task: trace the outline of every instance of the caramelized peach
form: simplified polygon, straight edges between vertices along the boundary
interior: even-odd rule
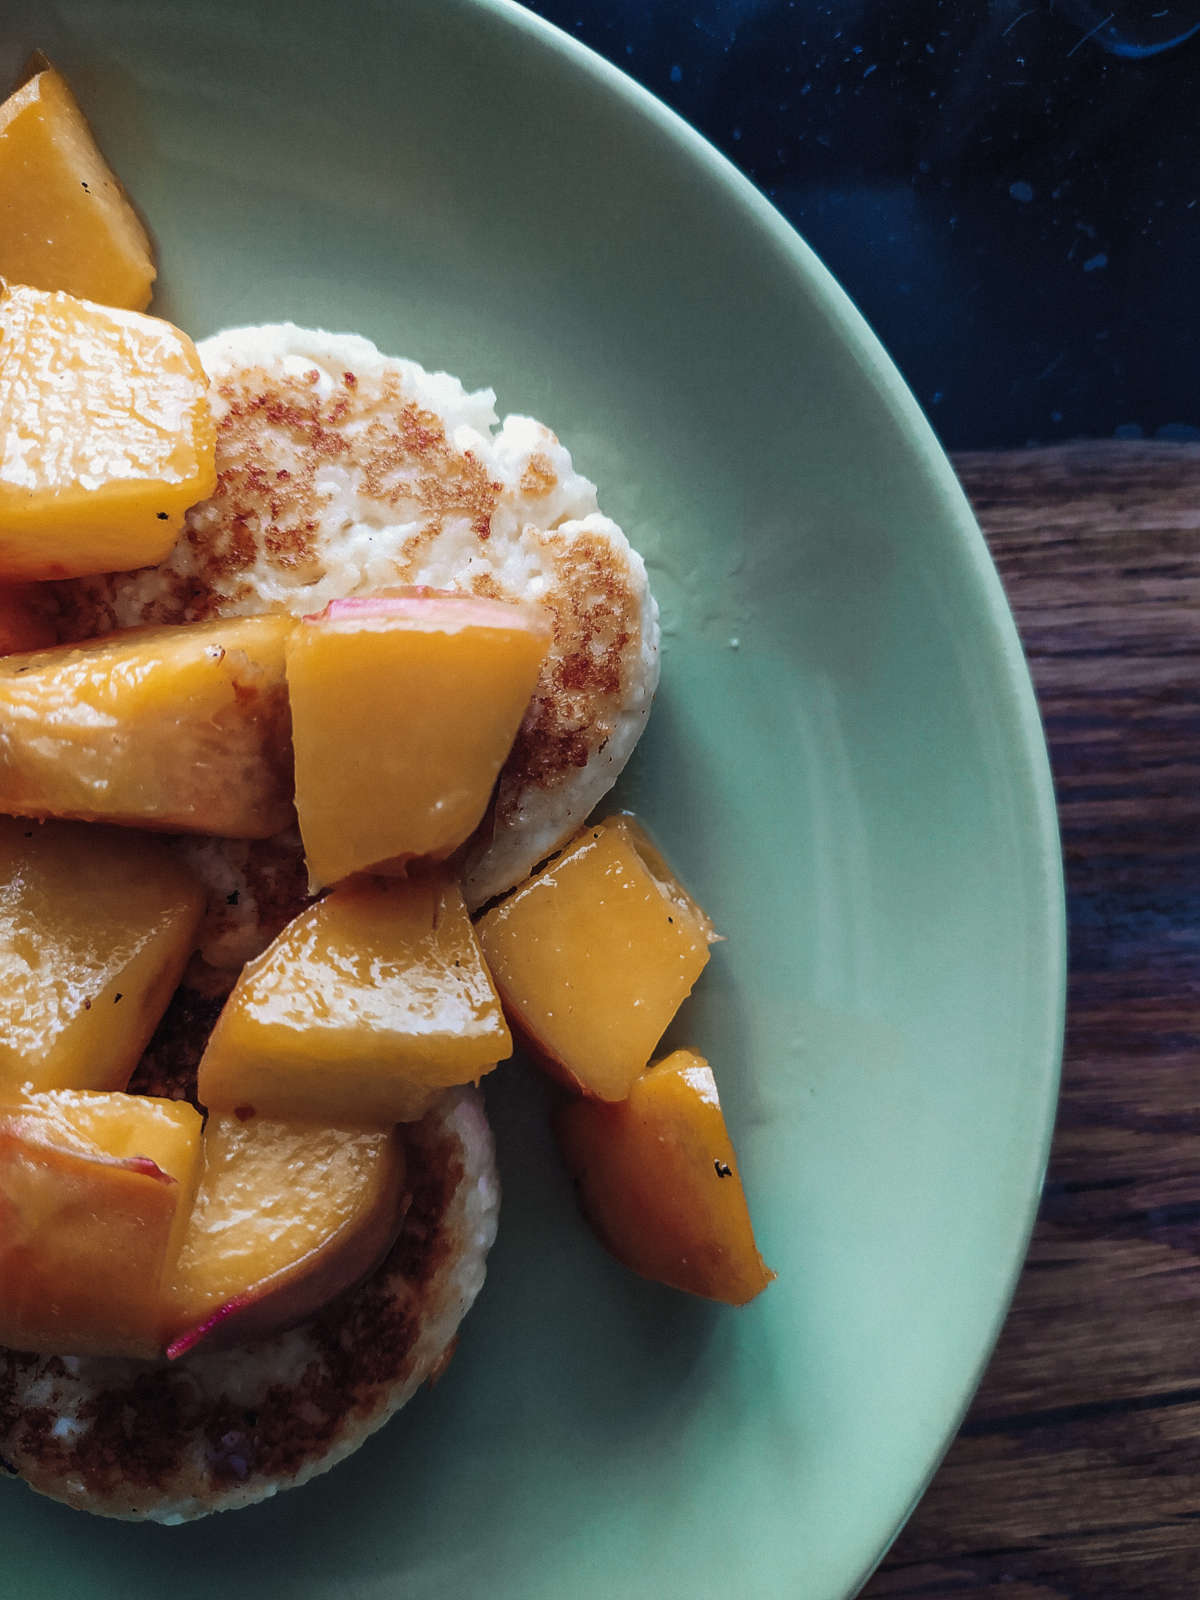
[[[162,1351],[166,1285],[174,1268],[199,1171],[202,1117],[188,1104],[140,1096],[59,1091],[22,1096],[0,1107],[0,1342],[17,1349],[66,1355],[80,1354],[154,1356]]]
[[[322,614],[304,619],[289,644],[287,666],[295,748],[296,804],[313,889],[360,871],[396,871],[414,857],[443,858],[465,841],[480,821],[527,706],[550,640],[545,624],[519,606],[461,596],[418,593],[334,602]]]
[[[0,659],[0,811],[23,816],[55,816],[236,837],[270,837],[292,821],[290,745],[283,648],[293,623],[289,617],[270,616],[128,630],[99,640]]]
[[[583,830],[562,852],[480,920],[477,930],[483,952],[509,1017],[531,1044],[535,1057],[572,1087],[605,1100],[623,1100],[707,962],[713,927],[631,817],[615,816]]]
[[[204,1130],[202,1175],[170,1289],[170,1356],[178,1357],[199,1342],[230,1342],[274,1332],[304,1319],[368,1273],[389,1249],[399,1225],[404,1154],[394,1130],[361,1131],[269,1121],[260,1117],[210,1114]]]
[[[511,1039],[456,884],[440,873],[401,882],[361,879],[342,884],[291,922],[263,955],[248,965],[215,1026],[199,1069],[198,1094],[202,1104],[224,1111],[248,1106],[270,1116],[375,1126],[420,1118],[440,1091],[478,1078],[511,1052]]]
[[[204,891],[161,843],[130,832],[68,823],[41,824],[5,817],[0,818],[0,1095],[28,1084],[34,1088],[123,1089],[169,1000],[191,952],[204,907]]]
[[[141,312],[149,302],[156,273],[150,240],[117,179],[98,148],[88,124],[63,77],[43,58],[34,58],[32,75],[0,107],[0,277],[46,290],[59,290],[104,304]]]
[[[172,548],[188,507],[211,493],[215,483],[215,432],[207,400],[207,381],[191,340],[163,320],[17,285],[0,298],[0,579],[45,579],[136,568],[161,561]]]
[[[746,1199],[710,1067],[691,1051],[679,1051],[650,1067],[634,1084],[626,1101],[615,1105],[580,1098],[561,1106],[555,1121],[561,1150],[578,1185],[581,1207],[610,1253],[640,1275],[706,1298],[741,1306],[761,1292],[774,1277],[757,1251]]]

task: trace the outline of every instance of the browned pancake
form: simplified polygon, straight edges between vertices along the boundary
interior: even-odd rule
[[[659,628],[643,564],[552,433],[529,418],[509,417],[496,432],[491,393],[468,394],[455,380],[385,356],[364,340],[282,326],[222,334],[201,346],[218,428],[218,489],[191,513],[174,553],[160,567],[58,585],[62,636],[75,639],[140,623],[321,608],[329,599],[399,584],[422,584],[537,605],[550,621],[554,642],[487,822],[464,856],[464,890],[473,906],[512,886],[572,833],[615,780],[644,726],[657,680]],[[105,1516],[178,1521],[254,1502],[327,1470],[385,1421],[444,1360],[481,1282],[499,1200],[491,1140],[477,1093],[463,1090],[405,1133],[411,1194],[401,1232],[386,1262],[370,1278],[296,1330],[226,1351],[198,1348],[173,1365],[0,1352],[0,1458],[37,1490]],[[199,955],[130,1088],[192,1099],[195,1068],[221,999],[244,962],[263,948],[305,901],[305,878],[297,834],[266,841],[179,840],[178,847],[205,882],[210,902]]]
[[[76,580],[59,586],[63,637],[78,639],[118,627],[274,611],[313,612],[334,598],[400,585],[425,585],[529,604],[544,612],[553,634],[549,655],[498,787],[492,816],[464,861],[463,890],[472,907],[513,886],[572,834],[615,781],[645,726],[658,676],[659,624],[644,565],[616,523],[599,512],[594,485],[575,471],[568,453],[551,431],[527,417],[508,417],[496,432],[490,390],[469,395],[456,380],[383,355],[364,339],[281,324],[222,333],[200,344],[217,428],[217,489],[193,510],[174,552],[157,568]]]
[[[109,1517],[177,1522],[253,1503],[320,1474],[348,1455],[391,1416],[449,1357],[460,1321],[482,1285],[485,1258],[495,1233],[498,1197],[491,1138],[476,1090],[450,1093],[426,1119],[405,1129],[410,1201],[402,1229],[385,1263],[371,1277],[295,1330],[229,1350],[197,1350],[173,1364],[24,1354],[0,1348],[0,1463],[35,1489],[70,1505]]]

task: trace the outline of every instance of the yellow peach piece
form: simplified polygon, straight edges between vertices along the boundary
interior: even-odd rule
[[[359,878],[339,886],[291,922],[263,955],[248,965],[217,1022],[200,1065],[197,1092],[202,1105],[228,1111],[246,1107],[273,1117],[370,1126],[418,1119],[442,1090],[476,1080],[511,1053],[511,1039],[456,883],[440,873],[400,882]]]
[[[59,290],[104,304],[141,312],[149,302],[156,273],[150,240],[119,182],[97,146],[89,126],[64,78],[42,57],[31,63],[36,70],[0,107],[0,277],[46,290]]]
[[[462,596],[416,593],[334,601],[318,616],[304,618],[289,644],[287,667],[295,747],[297,811],[313,889],[360,871],[399,871],[414,857],[443,858],[463,843],[479,824],[530,699],[550,639],[546,624],[519,606]]]
[[[579,1091],[612,1101],[623,1099],[706,964],[715,935],[710,920],[687,893],[632,817],[618,815],[584,829],[557,857],[486,914],[477,925],[480,944],[507,1013],[541,1064]]]
[[[198,1343],[228,1343],[275,1332],[306,1318],[371,1271],[393,1243],[402,1213],[403,1151],[394,1129],[363,1131],[213,1113],[204,1127],[202,1175],[170,1288],[170,1357],[178,1357]]]
[[[23,1096],[0,1106],[0,1343],[17,1349],[64,1355],[129,1355],[150,1358],[162,1353],[167,1293],[199,1175],[202,1119],[188,1104],[142,1096],[56,1091]]]
[[[82,644],[0,658],[0,812],[31,817],[53,816],[232,837],[270,837],[293,821],[291,755],[283,650],[293,619],[271,616],[127,630]]]
[[[568,1166],[577,1182],[582,1209],[611,1253],[638,1274],[699,1296],[742,1306],[762,1291],[775,1276],[765,1265],[756,1247],[747,1202],[711,1070],[706,1060],[683,1049],[650,1067],[634,1084],[627,1099],[618,1105],[580,1098],[562,1105],[556,1117],[556,1132]]]
[[[0,298],[0,579],[48,579],[135,568],[160,562],[171,550],[188,507],[210,494],[215,485],[215,432],[207,398],[207,381],[191,340],[163,320],[106,307],[62,293],[15,286]]]
[[[46,823],[4,817],[0,819],[0,1098],[20,1088],[122,1090],[167,1005],[192,950],[206,901],[202,888],[161,842],[127,831],[68,823]]]

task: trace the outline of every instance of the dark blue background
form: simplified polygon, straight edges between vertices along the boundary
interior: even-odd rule
[[[863,310],[907,378],[948,448],[1007,446],[1084,437],[1200,437],[1200,248],[1200,1],[1089,4],[1089,0],[897,0],[697,0],[530,0],[533,9],[608,57],[672,106],[737,163],[799,229]]]

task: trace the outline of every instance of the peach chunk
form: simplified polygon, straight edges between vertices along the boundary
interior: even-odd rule
[[[289,644],[287,668],[295,744],[296,804],[313,889],[362,870],[398,871],[413,857],[443,858],[466,840],[482,819],[494,785],[528,705],[550,639],[546,624],[519,606],[462,596],[420,593],[332,602],[321,615],[304,618]]]
[[[233,1342],[274,1332],[304,1319],[372,1270],[393,1243],[402,1215],[403,1149],[394,1130],[359,1131],[210,1113],[204,1132],[202,1175],[170,1290],[171,1358],[180,1356],[199,1342]]]
[[[579,1098],[560,1107],[555,1126],[562,1152],[578,1186],[582,1209],[610,1252],[639,1275],[703,1297],[740,1306],[753,1298],[774,1278],[757,1251],[746,1200],[711,1069],[701,1056],[684,1049],[651,1066],[620,1105]]]
[[[507,1013],[541,1063],[575,1089],[611,1101],[623,1099],[706,964],[715,935],[709,919],[685,891],[633,818],[618,815],[583,830],[562,852],[481,919],[476,932]]]
[[[0,578],[40,580],[136,568],[160,562],[171,550],[188,508],[211,493],[215,483],[215,432],[207,398],[207,381],[192,342],[169,323],[137,313],[107,308],[66,294],[11,286],[0,300]]]
[[[148,305],[156,272],[150,239],[97,145],[87,122],[63,77],[40,55],[30,63],[34,73],[0,107],[0,277],[46,290],[60,290],[108,305],[139,311]]]
[[[151,1358],[162,1352],[167,1291],[199,1176],[202,1118],[186,1103],[130,1095],[56,1091],[10,1099],[0,1109],[0,1343],[17,1349],[65,1355],[130,1355]]]
[[[0,1096],[27,1084],[36,1089],[123,1090],[178,982],[193,947],[205,904],[204,891],[161,842],[121,830],[0,817]]]
[[[373,1126],[419,1119],[443,1089],[474,1081],[511,1053],[511,1039],[456,883],[438,873],[401,882],[359,878],[340,886],[291,922],[263,955],[248,965],[216,1024],[199,1069],[198,1097],[205,1106],[225,1110],[249,1107],[271,1116]]]
[[[270,616],[128,630],[85,643],[0,658],[0,812],[24,816],[55,816],[242,838],[270,837],[292,822],[290,741],[283,647],[294,622],[288,617]]]

